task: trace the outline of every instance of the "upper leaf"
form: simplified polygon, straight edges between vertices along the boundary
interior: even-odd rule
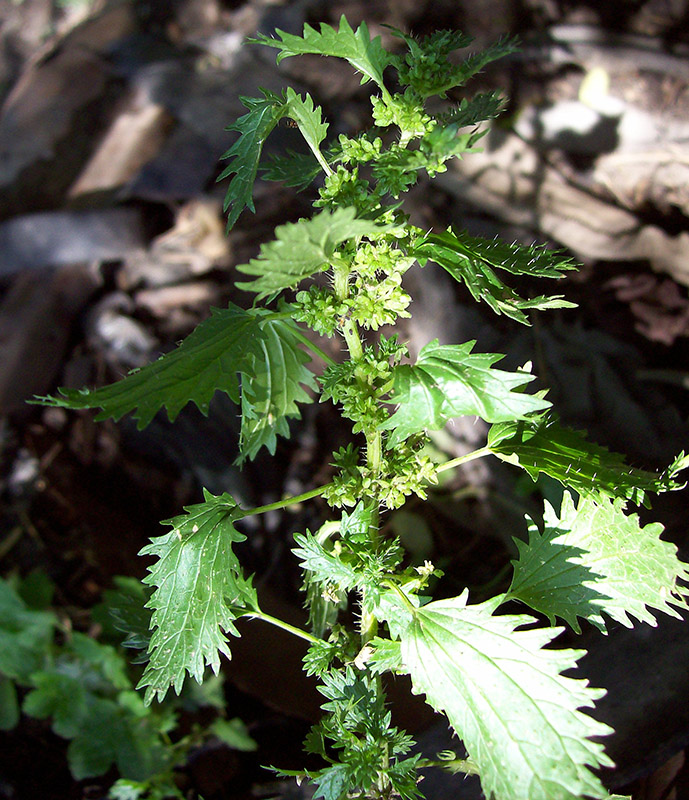
[[[230,159],[230,162],[217,178],[218,181],[233,176],[228,187],[224,203],[224,210],[229,211],[227,224],[228,230],[234,225],[245,207],[254,212],[253,188],[264,142],[275,126],[285,114],[285,101],[274,93],[263,90],[264,98],[240,97],[241,101],[250,111],[231,125],[226,130],[238,131],[240,136],[228,150],[222,155],[221,159]]]
[[[204,321],[174,350],[141,369],[132,371],[123,379],[113,384],[93,390],[59,389],[61,396],[41,398],[45,404],[70,408],[102,408],[96,420],[112,417],[116,421],[131,411],[140,429],[148,425],[161,408],[166,407],[169,419],[173,421],[187,403],[192,402],[206,415],[215,390],[225,391],[235,403],[239,401],[239,386],[238,373],[245,369],[250,346],[256,337],[261,338],[260,323],[255,314],[231,305],[226,309],[212,309],[210,318]]]
[[[515,572],[508,596],[516,598],[553,618],[558,615],[579,632],[577,617],[587,619],[602,631],[607,630],[601,611],[628,627],[632,626],[630,616],[655,626],[656,622],[649,609],[654,609],[676,617],[680,616],[673,606],[686,607],[687,587],[678,583],[689,581],[689,567],[678,559],[676,546],[659,538],[664,528],[658,522],[641,527],[637,514],[625,515],[623,500],[584,498],[576,506],[569,492],[565,492],[559,517],[549,503],[545,505],[545,527],[542,535],[532,522],[529,527],[529,543],[518,541],[519,557],[514,563]]]
[[[210,318],[203,322],[174,350],[116,383],[93,390],[59,389],[61,396],[41,398],[45,404],[70,408],[102,408],[96,419],[113,418],[117,420],[131,411],[140,429],[148,425],[158,411],[165,407],[172,422],[187,403],[192,402],[206,415],[215,390],[224,391],[236,404],[240,398],[240,374],[242,402],[246,417],[243,421],[240,448],[243,456],[253,457],[264,443],[274,453],[276,433],[288,435],[285,418],[298,416],[297,403],[309,402],[310,398],[301,385],[315,388],[313,375],[304,365],[310,358],[299,349],[294,322],[266,318],[266,312],[253,310],[246,311],[232,304],[226,309],[212,309]]]
[[[275,452],[277,435],[289,436],[288,418],[299,417],[300,413],[297,403],[309,403],[311,399],[304,386],[316,390],[315,376],[305,365],[311,359],[299,346],[300,341],[295,334],[296,326],[291,321],[267,319],[261,326],[262,336],[253,344],[251,365],[242,387],[242,416],[240,438],[240,460],[246,457],[253,459],[262,446],[266,446],[271,454]]]
[[[658,474],[630,467],[622,456],[585,439],[584,434],[562,426],[554,415],[541,415],[533,420],[503,423],[492,427],[488,435],[488,445],[492,453],[503,460],[521,467],[536,481],[539,474],[543,473],[585,496],[624,497],[636,504],[644,503],[648,505],[647,493],[674,490],[683,486],[674,479],[678,470]]]
[[[262,35],[251,41],[277,48],[279,52],[276,59],[278,63],[284,58],[301,54],[314,54],[344,58],[362,75],[362,83],[372,80],[383,89],[383,71],[391,62],[392,56],[382,47],[380,37],[371,40],[365,21],[354,32],[343,14],[340,20],[339,30],[335,30],[332,26],[322,23],[319,32],[308,24],[304,26],[303,37],[277,30],[280,39]]]
[[[286,91],[286,97],[285,114],[295,121],[309,147],[327,172],[328,166],[320,152],[320,145],[326,137],[328,126],[322,119],[322,109],[318,106],[314,108],[313,98],[307,94],[304,99],[289,86]]]
[[[516,243],[508,244],[497,239],[489,240],[472,236],[465,232],[449,230],[441,234],[432,233],[425,236],[415,248],[414,253],[418,258],[428,258],[440,265],[457,280],[464,282],[475,299],[485,301],[497,314],[504,314],[521,323],[530,325],[524,310],[574,307],[572,303],[562,300],[560,296],[547,297],[541,296],[530,299],[522,298],[502,281],[495,273],[495,269],[503,269],[513,274],[555,278],[563,278],[563,271],[576,268],[574,264],[560,252],[551,250],[539,245],[523,246]]]
[[[459,128],[473,126],[481,122],[492,119],[500,115],[504,109],[505,101],[503,96],[497,91],[476,94],[473,98],[463,98],[458,106],[437,116],[438,121],[444,125],[454,124]]]
[[[562,676],[563,672],[573,668],[584,651],[544,649],[561,630],[556,628],[520,629],[537,621],[529,615],[493,615],[502,598],[498,597],[479,605],[468,606],[466,591],[462,596],[414,608],[399,600],[395,627],[399,632],[404,669],[410,674],[414,693],[424,693],[431,706],[446,714],[479,770],[484,795],[495,800],[578,800],[582,797],[607,798],[607,793],[590,768],[613,765],[600,744],[589,738],[610,733],[612,729],[577,710],[583,707],[591,707],[604,691],[588,687],[586,682]]]
[[[452,63],[447,56],[453,51],[467,46],[474,40],[471,36],[453,30],[436,30],[431,35],[421,38],[411,36],[393,28],[393,33],[406,41],[409,51],[404,64],[400,58],[398,62],[400,82],[404,85],[410,85],[422,97],[438,96],[443,97],[450,88],[463,85],[474,75],[482,70],[485,65],[517,50],[517,39],[502,38],[490,46],[479,50],[459,64]]]
[[[422,349],[415,365],[400,365],[393,369],[394,387],[392,400],[399,405],[398,411],[381,426],[392,431],[387,444],[394,447],[409,436],[425,429],[437,430],[443,427],[451,418],[463,415],[477,415],[490,422],[520,418],[549,406],[549,402],[539,397],[517,391],[535,377],[526,371],[514,373],[493,369],[492,365],[502,356],[494,354],[471,354],[475,341],[457,345],[440,345],[436,339]]]
[[[234,523],[240,513],[233,499],[226,493],[216,497],[204,490],[205,502],[185,508],[186,513],[163,523],[174,528],[169,533],[153,539],[139,554],[158,557],[143,582],[156,587],[147,605],[153,609],[151,625],[154,629],[150,644],[150,661],[137,688],[146,687],[145,702],[150,703],[156,695],[162,700],[171,684],[179,694],[187,671],[200,682],[207,664],[217,673],[220,665],[219,653],[232,656],[222,631],[238,636],[234,623],[237,616],[231,606],[246,606],[248,585],[241,575],[241,568],[231,546],[247,538],[235,529]]]
[[[334,211],[324,210],[312,218],[278,226],[275,230],[275,240],[261,246],[259,257],[236,268],[242,273],[258,276],[254,281],[237,283],[237,287],[256,292],[258,301],[286,289],[295,287],[303,280],[329,268],[337,246],[348,239],[383,233],[386,228],[368,220],[357,219],[353,208],[340,208]]]

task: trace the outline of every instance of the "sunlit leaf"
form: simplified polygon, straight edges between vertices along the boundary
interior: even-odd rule
[[[205,491],[205,502],[185,508],[186,513],[163,523],[172,526],[171,532],[153,539],[139,554],[157,557],[143,582],[156,587],[147,605],[153,609],[151,623],[153,630],[149,652],[150,659],[138,688],[146,687],[145,699],[148,705],[156,696],[162,700],[170,686],[180,693],[187,672],[200,682],[207,664],[217,673],[220,666],[220,654],[230,657],[230,649],[224,633],[238,636],[234,606],[246,606],[248,585],[242,576],[240,565],[231,546],[247,538],[233,527],[239,509],[227,493],[216,497]]]
[[[476,415],[490,422],[520,418],[551,405],[545,399],[518,391],[535,377],[527,372],[505,372],[492,367],[502,356],[494,354],[470,353],[475,343],[471,341],[460,345],[440,345],[436,340],[422,348],[415,365],[399,365],[393,370],[394,386],[391,400],[398,405],[398,410],[381,428],[393,430],[387,442],[392,448],[412,434],[428,429],[435,430],[442,428],[450,419],[464,415]]]
[[[628,627],[632,626],[632,617],[655,626],[654,610],[676,617],[681,617],[675,608],[685,608],[689,577],[689,567],[678,559],[676,545],[660,539],[663,528],[658,522],[642,526],[636,514],[624,514],[624,500],[584,498],[576,504],[569,493],[565,491],[559,516],[546,502],[543,534],[531,522],[528,543],[517,541],[519,556],[514,563],[515,570],[509,595],[548,615],[552,621],[555,616],[565,620],[579,632],[578,617],[589,621],[601,630],[606,631],[606,622],[601,612]]]
[[[404,670],[410,674],[414,691],[423,695],[435,709],[445,713],[478,768],[485,796],[501,800],[579,800],[583,797],[604,798],[608,795],[592,769],[612,765],[601,744],[591,739],[609,733],[611,729],[578,710],[591,707],[604,691],[590,688],[587,683],[561,674],[573,668],[584,651],[547,649],[561,629],[529,627],[537,620],[527,615],[495,615],[500,596],[479,605],[467,605],[467,592],[461,596],[415,608],[398,600],[396,613],[388,608],[386,619],[400,642]]]

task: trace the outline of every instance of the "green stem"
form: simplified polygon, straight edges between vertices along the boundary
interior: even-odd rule
[[[363,357],[363,348],[360,336],[356,325],[351,319],[347,319],[342,327],[342,332],[349,351],[350,357],[353,362],[359,362]]]
[[[476,459],[481,458],[487,455],[491,455],[492,451],[489,446],[485,446],[462,456],[451,460],[440,465],[435,469],[438,473],[455,468]]]
[[[315,355],[319,356],[328,365],[333,366],[337,364],[337,362],[323,350],[315,344],[297,328],[293,328],[292,331],[293,335]]]
[[[366,435],[367,448],[366,449],[367,465],[375,475],[379,473],[382,461],[382,452],[381,435],[380,431],[376,431],[371,434]]]
[[[263,620],[270,624],[294,635],[311,643],[317,643],[323,641],[310,633],[273,616],[257,610],[252,610],[240,616]]]
[[[307,141],[308,144],[326,175],[330,176],[334,174],[332,169],[327,162],[320,151],[317,147],[312,146],[311,142]]]
[[[238,519],[284,508],[300,503],[321,495],[333,484],[329,483],[298,495],[289,497],[273,503],[245,510],[241,510],[241,514],[234,519]]]

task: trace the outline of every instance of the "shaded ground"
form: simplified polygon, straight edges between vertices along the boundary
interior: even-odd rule
[[[116,574],[142,576],[146,565],[135,555],[163,520],[199,498],[202,486],[257,506],[328,480],[330,454],[349,434],[326,408],[308,408],[291,441],[280,443],[276,459],[261,457],[240,474],[232,465],[237,432],[236,411],[218,399],[208,419],[188,409],[173,427],[159,419],[141,433],[126,419],[120,425],[25,406],[25,399],[63,386],[108,381],[166,351],[207,315],[209,306],[247,299],[233,287],[233,266],[250,258],[276,225],[308,211],[308,200],[269,184],[258,186],[255,217],[246,213],[228,239],[224,236],[217,160],[233,140],[223,128],[242,113],[238,97],[290,82],[322,100],[334,131],[352,131],[366,122],[366,96],[346,69],[317,59],[287,60],[278,71],[271,54],[240,46],[244,36],[347,16],[353,25],[365,18],[374,33],[390,37],[381,22],[422,33],[441,27],[463,28],[483,44],[509,31],[523,35],[522,54],[485,72],[476,87],[507,87],[512,102],[506,118],[485,138],[485,150],[460,162],[431,187],[424,184],[409,197],[409,212],[426,224],[460,223],[477,233],[569,247],[584,269],[559,287],[580,309],[540,318],[531,330],[518,330],[476,310],[444,276],[426,267],[406,333],[414,350],[435,337],[454,342],[476,337],[482,350],[506,352],[511,365],[532,358],[562,417],[645,468],[660,468],[687,443],[689,286],[689,63],[688,6],[681,2],[591,3],[501,0],[489,2],[222,2],[214,0],[53,4],[44,0],[1,3],[0,230],[0,311],[3,573],[44,568],[57,585],[57,602],[78,629],[89,630],[89,611]],[[619,786],[635,780],[636,797],[656,800],[674,780],[687,791],[682,752],[689,743],[687,632],[665,625],[657,637],[612,635],[604,643],[590,633],[592,682],[607,686],[618,735],[611,746],[620,768],[610,781]],[[299,744],[318,703],[312,686],[299,679],[299,648],[247,630],[228,669],[228,702],[261,745],[260,757],[205,747],[189,766],[184,785],[208,797],[270,796],[287,790],[271,786],[258,764],[300,765]],[[537,506],[527,492],[517,506],[505,502],[515,483],[511,472],[477,465],[455,477],[412,519],[427,535],[414,543],[447,571],[443,592],[455,594],[466,585],[478,593],[510,559],[508,537]],[[18,730],[0,737],[1,797],[100,797],[115,776],[76,785],[65,767],[63,742],[42,723],[24,718]],[[263,521],[251,534],[244,563],[260,576],[268,599],[288,614],[299,614],[299,577],[289,555],[291,533],[318,525],[325,508],[315,505]],[[685,492],[660,501],[653,512],[687,556]],[[437,442],[452,457],[474,447],[484,433],[478,427],[457,425]],[[412,703],[396,711],[418,732],[433,722]],[[291,130],[280,128],[274,147],[290,146]],[[429,786],[429,798],[459,790]]]

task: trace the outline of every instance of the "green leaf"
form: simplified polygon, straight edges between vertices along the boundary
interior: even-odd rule
[[[388,440],[388,447],[394,447],[409,436],[425,429],[438,430],[454,417],[465,415],[476,415],[490,422],[520,418],[549,406],[549,401],[517,391],[535,377],[527,372],[511,373],[491,368],[502,356],[494,354],[471,354],[475,341],[457,345],[441,345],[435,340],[421,349],[416,365],[400,365],[393,369],[394,385],[392,401],[399,405],[398,411],[380,427],[393,430]]]
[[[325,585],[335,585],[339,590],[346,591],[355,587],[361,578],[361,573],[351,564],[343,560],[338,552],[332,552],[324,547],[313,534],[307,532],[307,535],[295,534],[294,538],[297,545],[292,551],[302,563],[301,568],[313,574],[313,579]]]
[[[325,210],[310,219],[278,226],[275,231],[276,239],[261,246],[259,257],[237,267],[240,272],[258,277],[250,282],[238,282],[237,286],[246,290],[257,292],[257,301],[286,289],[295,287],[303,280],[330,267],[338,245],[347,240],[364,236],[377,235],[385,231],[385,227],[377,225],[372,221],[356,219],[354,208],[341,208],[332,212]]]
[[[321,771],[316,775],[311,776],[313,781],[317,787],[315,794],[313,796],[314,800],[321,798],[324,800],[340,800],[341,797],[345,796],[353,781],[352,768],[346,764],[336,764]]]
[[[252,194],[264,142],[275,126],[284,115],[284,100],[274,93],[263,90],[264,98],[239,97],[241,101],[250,111],[226,129],[239,132],[240,136],[220,158],[231,161],[216,179],[219,181],[231,176],[224,203],[224,210],[229,211],[227,226],[228,230],[233,227],[245,207],[255,212]]]
[[[296,403],[310,402],[311,398],[300,384],[315,389],[314,376],[304,365],[309,359],[299,348],[296,325],[290,321],[271,319],[267,312],[259,310],[245,311],[232,304],[226,309],[212,309],[211,317],[203,322],[174,350],[116,383],[93,390],[59,389],[61,396],[40,398],[44,404],[69,408],[101,408],[95,419],[113,418],[117,420],[131,411],[141,430],[164,406],[172,422],[187,403],[192,402],[206,415],[215,390],[224,391],[235,404],[241,397],[246,417],[243,422],[240,445],[241,455],[253,457],[264,443],[274,453],[276,433],[289,435],[286,418],[300,416]]]
[[[472,151],[472,147],[482,137],[483,132],[459,133],[457,124],[448,125],[436,125],[433,129],[418,140],[418,149],[411,150],[402,145],[392,145],[377,158],[372,173],[382,190],[396,197],[401,193],[408,190],[417,180],[419,171],[424,168],[430,177],[446,170],[445,163],[448,159]]]
[[[0,674],[26,685],[34,672],[42,668],[49,655],[53,638],[53,632],[58,620],[49,611],[29,609],[11,586],[4,580],[0,578]]]
[[[123,779],[144,780],[165,768],[169,764],[170,751],[164,747],[150,721],[139,719],[126,708],[111,700],[90,696],[87,713],[81,721],[79,730],[70,743],[67,753],[71,772],[77,781],[103,774],[115,763]]]
[[[20,712],[16,689],[13,681],[5,675],[0,674],[0,731],[12,730],[18,724],[20,716]]]
[[[209,726],[208,731],[217,737],[224,743],[233,749],[245,752],[255,751],[258,746],[254,739],[250,735],[246,725],[240,718],[234,718],[230,720],[218,718]]]
[[[459,105],[449,111],[439,115],[435,118],[443,125],[455,124],[459,128],[473,126],[483,121],[495,118],[501,114],[505,106],[505,100],[501,92],[493,91],[478,94],[471,98],[463,98]]]
[[[448,55],[453,51],[468,46],[474,39],[460,31],[446,30],[436,30],[430,35],[421,38],[406,34],[393,28],[393,33],[406,41],[410,53],[405,57],[406,64],[398,60],[398,68],[400,80],[403,85],[410,85],[421,97],[426,98],[435,95],[444,97],[449,89],[463,85],[488,63],[509,54],[517,49],[517,39],[502,38],[488,47],[480,49],[458,65],[450,62]]]
[[[365,21],[354,32],[343,14],[340,20],[339,30],[335,30],[332,26],[322,23],[319,32],[308,24],[304,25],[303,36],[299,36],[276,29],[279,39],[262,35],[251,41],[279,49],[277,64],[284,58],[302,54],[314,54],[344,58],[362,75],[362,84],[372,79],[379,87],[384,88],[383,79],[383,71],[392,61],[391,55],[382,47],[380,37],[371,40]]]
[[[327,172],[328,166],[324,160],[319,147],[327,135],[328,125],[322,121],[322,109],[318,107],[314,108],[313,98],[307,94],[304,99],[289,86],[286,91],[286,99],[285,114],[296,122],[310,149]]]
[[[261,177],[265,180],[282,182],[288,187],[295,188],[298,192],[308,187],[321,171],[321,167],[311,153],[299,153],[289,150],[285,156],[272,155],[261,169]]]
[[[517,37],[501,37],[500,39],[487,47],[478,50],[467,58],[454,69],[450,78],[452,86],[460,86],[465,84],[470,78],[478,73],[489,63],[519,50],[519,43]]]
[[[659,539],[664,527],[658,523],[641,526],[637,514],[625,515],[623,500],[583,498],[576,506],[570,494],[565,491],[560,516],[546,501],[544,533],[540,533],[534,523],[529,524],[529,543],[517,541],[519,556],[514,563],[514,575],[508,595],[548,615],[552,622],[555,616],[563,618],[579,633],[578,617],[588,620],[602,631],[607,630],[601,611],[629,628],[633,625],[630,616],[655,626],[656,621],[649,608],[680,618],[674,607],[686,608],[687,587],[678,583],[689,581],[689,567],[678,559],[676,545]]]
[[[121,643],[123,647],[139,650],[148,650],[151,635],[150,631],[151,611],[145,607],[152,593],[150,588],[142,584],[140,580],[124,576],[115,576],[113,580],[116,588],[103,592],[103,603],[94,610],[94,618],[101,618],[106,615],[101,623],[104,627],[108,624],[126,637]],[[137,659],[132,663],[142,663]]]
[[[179,694],[187,671],[200,682],[207,664],[218,674],[221,653],[231,658],[230,648],[221,631],[238,636],[234,623],[237,615],[230,605],[245,606],[247,585],[241,575],[241,568],[232,548],[233,544],[243,541],[246,537],[235,529],[234,522],[241,512],[227,492],[217,497],[204,490],[205,502],[185,508],[186,513],[163,523],[174,528],[169,533],[153,539],[139,554],[158,557],[143,582],[156,587],[148,604],[153,610],[151,624],[154,629],[150,645],[150,660],[137,688],[146,687],[145,701],[147,705],[157,696],[161,701],[170,686]]]
[[[301,348],[296,325],[288,320],[267,319],[261,325],[261,335],[246,348],[251,352],[250,366],[246,371],[242,390],[242,415],[240,435],[240,462],[246,457],[253,459],[262,446],[266,446],[271,454],[275,453],[277,435],[289,436],[288,418],[297,418],[301,415],[297,403],[311,403],[311,397],[304,387],[316,390],[315,375],[304,365],[311,359]]]
[[[506,423],[491,426],[488,436],[488,447],[498,458],[523,468],[535,482],[541,472],[584,496],[624,497],[636,504],[644,503],[648,506],[647,493],[668,491],[681,488],[682,484],[675,482],[673,472],[658,474],[630,467],[623,456],[586,440],[584,434],[561,425],[555,415],[542,415],[532,420]]]
[[[23,710],[27,715],[40,719],[53,718],[52,727],[57,734],[65,738],[71,738],[77,735],[82,720],[87,712],[88,693],[78,669],[71,670],[73,674],[65,673],[65,665],[61,665],[59,669],[39,671],[32,676],[33,687],[24,700]]]
[[[142,430],[162,407],[166,407],[169,419],[173,421],[187,403],[194,402],[203,414],[207,414],[211,399],[216,390],[225,391],[235,404],[239,399],[239,384],[238,373],[246,369],[252,342],[261,337],[260,321],[254,313],[231,305],[226,309],[212,309],[211,317],[200,324],[176,349],[143,368],[131,372],[123,379],[113,384],[93,390],[59,389],[61,396],[41,398],[44,404],[74,409],[99,407],[103,410],[96,416],[97,421],[110,417],[116,420],[131,412]]]
[[[582,797],[607,798],[607,793],[591,769],[613,765],[600,744],[589,738],[610,733],[612,729],[577,710],[591,706],[605,692],[590,688],[586,682],[561,675],[573,667],[584,651],[544,649],[562,629],[552,628],[521,629],[537,621],[528,615],[493,615],[502,597],[477,605],[467,605],[467,591],[462,596],[414,608],[397,598],[398,612],[391,628],[399,632],[404,669],[410,674],[414,693],[425,694],[428,703],[446,714],[479,770],[484,795],[499,800],[578,800]]]
[[[502,269],[512,274],[538,277],[561,278],[566,270],[574,269],[575,265],[559,251],[553,251],[541,245],[523,246],[516,243],[508,244],[497,239],[489,240],[472,236],[465,232],[449,230],[441,234],[432,233],[425,236],[415,248],[413,253],[419,258],[428,258],[441,266],[457,280],[464,282],[474,298],[479,301],[484,300],[497,314],[504,314],[523,324],[531,324],[523,311],[530,309],[542,310],[556,308],[570,308],[575,306],[559,296],[524,299],[506,285],[496,274],[495,269]]]

